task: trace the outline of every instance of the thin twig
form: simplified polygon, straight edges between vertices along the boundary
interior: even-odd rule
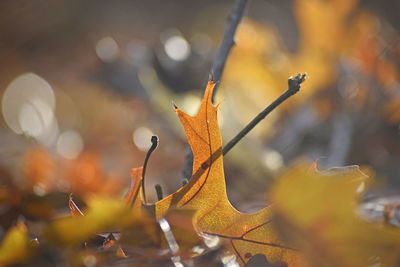
[[[203,162],[216,162],[216,160],[224,154],[225,154],[243,137],[256,125],[263,119],[274,109],[291,96],[297,93],[300,89],[301,83],[306,79],[306,74],[299,74],[294,78],[289,78],[289,88],[278,98],[254,119],[234,138],[223,148],[220,148],[211,154],[209,158]],[[192,179],[196,180],[203,175],[207,168],[200,167],[194,171]],[[183,192],[187,192],[188,187],[184,187]]]
[[[247,2],[247,0],[235,0],[231,11],[228,17],[223,39],[220,45],[213,62],[211,70],[211,74],[213,75],[213,79],[217,82],[221,80],[224,68],[229,54],[231,49],[235,43],[235,34],[238,26],[243,16],[244,12]],[[214,96],[219,84],[218,82],[214,88],[212,99],[214,99]]]
[[[305,80],[307,74],[299,74],[293,78],[289,78],[288,83],[288,89],[280,96],[265,109],[261,112],[244,128],[230,141],[224,146],[222,152],[224,156],[227,153],[248,133],[262,120],[271,112],[282,103],[291,96],[295,94],[299,91],[301,83]]]
[[[211,73],[213,80],[217,82],[214,88],[212,99],[213,100],[219,84],[218,81],[220,81],[222,76],[226,61],[231,49],[235,43],[234,39],[237,28],[243,16],[244,12],[247,2],[247,0],[235,0],[232,8],[227,20],[223,39],[215,56],[211,69]],[[184,178],[190,179],[192,175],[193,157],[193,153],[189,145],[185,160],[183,174]]]
[[[141,181],[143,200],[145,205],[147,202],[146,198],[145,183],[145,175],[149,158],[152,152],[157,148],[159,139],[158,140],[158,136],[154,135],[151,138],[152,145],[146,155],[145,160],[143,166],[142,181]]]

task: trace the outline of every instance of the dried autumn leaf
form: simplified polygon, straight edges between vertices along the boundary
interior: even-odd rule
[[[51,223],[45,230],[47,238],[58,244],[79,244],[94,236],[99,233],[108,232],[127,223],[130,218],[129,216],[128,209],[122,202],[116,199],[106,198],[94,198],[94,197],[88,200],[88,209],[85,213],[85,216],[80,215],[76,210],[73,210],[74,217],[62,218]],[[74,209],[76,204],[71,207]]]
[[[400,230],[373,224],[362,220],[357,213],[360,184],[367,179],[356,167],[337,168],[327,172],[312,172],[302,165],[293,167],[284,174],[270,191],[271,201],[275,202],[274,213],[274,223],[285,242],[300,249],[305,255],[310,266],[371,266],[379,263],[385,266],[398,266],[400,259]]]
[[[130,188],[124,198],[123,201],[125,204],[131,207],[131,212],[135,214],[137,217],[141,217],[143,215],[148,216],[148,215],[145,209],[142,204],[141,186],[143,171],[143,167],[139,167],[141,168],[133,168],[131,171],[131,184]]]
[[[293,264],[299,260],[299,254],[293,249],[284,245],[279,239],[276,233],[271,226],[271,209],[267,207],[257,213],[247,214],[239,212],[232,206],[227,198],[222,157],[222,142],[217,119],[217,107],[212,105],[211,98],[214,85],[210,80],[197,115],[192,117],[177,108],[176,111],[181,121],[194,154],[193,171],[193,176],[189,183],[173,194],[157,202],[154,207],[157,218],[163,217],[169,210],[177,208],[191,208],[197,210],[194,219],[196,229],[200,232],[218,237],[227,241],[227,247],[237,258],[242,266],[255,254],[264,254],[269,261],[283,261],[289,264]]]
[[[112,232],[104,240],[102,246],[103,248],[107,249],[117,244],[116,255],[122,258],[126,258],[126,256],[120,245],[117,242]],[[72,197],[70,194],[69,203],[70,212],[73,217],[79,217],[84,216],[84,215],[79,208],[72,199]],[[104,237],[97,235],[96,238],[100,238],[101,239]],[[89,242],[85,242],[85,246],[88,247]]]
[[[121,231],[121,239],[120,241],[129,252],[141,255],[148,258],[160,258],[159,254],[164,254],[161,258],[165,258],[165,256],[170,257],[171,255],[159,252],[163,249],[168,249],[167,241],[160,228],[159,223],[155,218],[150,216],[148,208],[142,204],[141,184],[142,178],[143,168],[134,168],[131,172],[131,185],[122,202],[130,207],[130,213],[135,216],[135,220]],[[178,250],[174,255],[178,255],[182,258],[189,258],[193,256],[192,247],[203,244],[193,226],[193,222],[194,210],[186,209],[172,210],[171,208],[164,216],[169,225],[171,233],[179,244]]]
[[[124,205],[129,206],[131,215],[135,216],[135,220],[121,231],[121,238],[120,242],[131,252],[133,251],[139,253],[134,249],[140,250],[139,254],[143,254],[156,255],[158,251],[161,241],[160,230],[155,219],[151,217],[146,209],[142,204],[141,183],[142,181],[143,167],[138,168],[133,168],[131,171],[131,185],[123,200]]]

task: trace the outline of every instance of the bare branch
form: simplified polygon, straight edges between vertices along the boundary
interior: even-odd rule
[[[221,80],[226,61],[230,52],[231,48],[235,45],[235,34],[238,26],[243,16],[247,1],[248,0],[235,0],[234,4],[228,18],[225,30],[223,39],[217,52],[211,69],[211,73],[213,76],[214,81],[219,81]],[[213,98],[219,83],[217,83],[214,88],[213,94]]]
[[[232,148],[248,133],[262,120],[271,112],[282,103],[291,96],[295,94],[299,91],[301,83],[305,80],[307,74],[299,74],[293,78],[289,78],[288,83],[288,89],[280,96],[265,109],[261,112],[244,128],[230,141],[223,147],[223,155],[229,152],[231,148]]]
[[[227,59],[231,49],[235,43],[234,39],[237,28],[243,16],[244,12],[247,2],[247,0],[235,0],[232,8],[230,13],[228,17],[223,39],[217,52],[212,65],[211,72],[214,81],[221,81],[222,75],[225,65]],[[189,145],[188,150],[185,159],[183,174],[184,178],[190,179],[192,175],[193,157],[193,153]],[[219,83],[216,83],[215,87],[213,92],[212,99],[213,100],[218,87]]]

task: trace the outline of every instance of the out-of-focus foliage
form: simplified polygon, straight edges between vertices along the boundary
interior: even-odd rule
[[[369,178],[360,172],[355,171],[338,173],[327,176],[297,164],[282,174],[279,180],[270,191],[270,197],[274,204],[274,226],[288,244],[297,248],[304,253],[309,266],[365,266],[373,264],[383,264],[387,266],[397,266],[400,261],[399,251],[400,243],[400,229],[368,222],[362,219],[357,211],[360,203],[360,186]]]
[[[57,158],[52,155],[42,147],[34,147],[28,151],[22,164],[22,170],[26,179],[27,185],[29,185],[35,190],[41,194],[45,194],[53,190],[68,191],[75,194],[83,196],[90,194],[105,195],[114,195],[119,191],[121,187],[118,183],[118,178],[105,174],[100,163],[98,155],[92,152],[86,151],[82,153],[75,160],[66,160],[62,158]]]
[[[276,29],[247,19],[239,27],[237,37],[237,45],[230,56],[221,88],[221,95],[234,89],[233,99],[229,99],[231,107],[235,107],[226,112],[235,114],[244,123],[248,122],[252,115],[251,109],[243,110],[248,106],[253,106],[254,111],[259,111],[282,93],[287,77],[287,73],[295,73],[305,69],[310,75],[307,89],[302,92],[301,96],[295,98],[291,102],[303,102],[317,91],[322,90],[337,83],[342,77],[339,68],[341,64],[345,64],[359,75],[359,79],[356,84],[346,84],[344,89],[346,97],[356,102],[364,102],[371,85],[362,80],[363,75],[370,76],[380,82],[384,90],[397,90],[399,76],[394,55],[396,48],[390,40],[382,39],[385,32],[377,17],[364,9],[357,9],[358,0],[347,1],[333,0],[325,1],[319,0],[305,1],[299,0],[294,2],[293,10],[295,14],[299,32],[298,50],[294,53],[288,50]],[[334,111],[316,104],[317,112],[325,116]],[[293,108],[297,106],[293,103],[285,108]],[[393,32],[391,38],[399,38]],[[254,93],[248,94],[249,87]],[[270,120],[267,125],[274,122]]]
[[[9,229],[6,235],[2,241],[0,248],[0,265],[2,266],[15,263],[21,263],[26,261],[33,252],[33,246],[30,242],[28,236],[28,232],[25,224],[20,220],[17,225]]]
[[[59,219],[49,225],[45,232],[49,239],[60,245],[77,245],[94,236],[98,233],[105,232],[110,229],[120,227],[125,224],[129,217],[128,210],[124,204],[119,200],[103,198],[91,198],[87,203],[88,205],[88,209],[84,216],[75,217],[70,217],[66,219]]]
[[[293,17],[286,12],[294,12],[293,24],[286,22],[287,34],[279,31],[283,26],[265,22],[259,16],[257,20],[245,19],[239,27],[235,46],[230,55],[216,100],[222,99],[225,104],[221,109],[223,124],[222,136],[228,140],[256,115],[284,91],[288,73],[307,72],[309,78],[306,89],[283,105],[264,122],[256,127],[243,142],[227,157],[227,161],[233,162],[237,168],[250,172],[254,169],[258,170],[249,177],[256,183],[263,183],[266,177],[271,177],[287,163],[294,161],[301,155],[312,161],[322,156],[321,165],[327,168],[345,164],[347,162],[370,164],[379,169],[389,182],[397,185],[395,171],[391,171],[400,157],[397,139],[399,120],[399,60],[398,49],[399,37],[398,28],[359,1],[349,1],[323,0],[303,1],[293,1],[293,8],[274,7],[285,22]],[[240,187],[241,183],[236,178],[233,182]]]

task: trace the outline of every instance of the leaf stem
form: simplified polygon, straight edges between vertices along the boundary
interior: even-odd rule
[[[146,204],[147,203],[145,191],[145,175],[148,161],[150,156],[153,151],[157,148],[159,140],[158,136],[154,135],[151,138],[152,145],[148,151],[146,155],[145,160],[143,166],[143,171],[141,184],[142,188],[142,192],[144,204]]]
[[[274,101],[261,112],[248,124],[231,140],[224,146],[222,152],[224,156],[247,134],[262,120],[271,112],[282,103],[287,99],[298,92],[300,88],[301,83],[306,79],[306,73],[303,74],[299,74],[295,77],[290,77],[288,81],[288,89]]]
[[[158,201],[162,200],[163,198],[163,193],[162,186],[159,184],[155,184],[155,188],[157,195]]]

